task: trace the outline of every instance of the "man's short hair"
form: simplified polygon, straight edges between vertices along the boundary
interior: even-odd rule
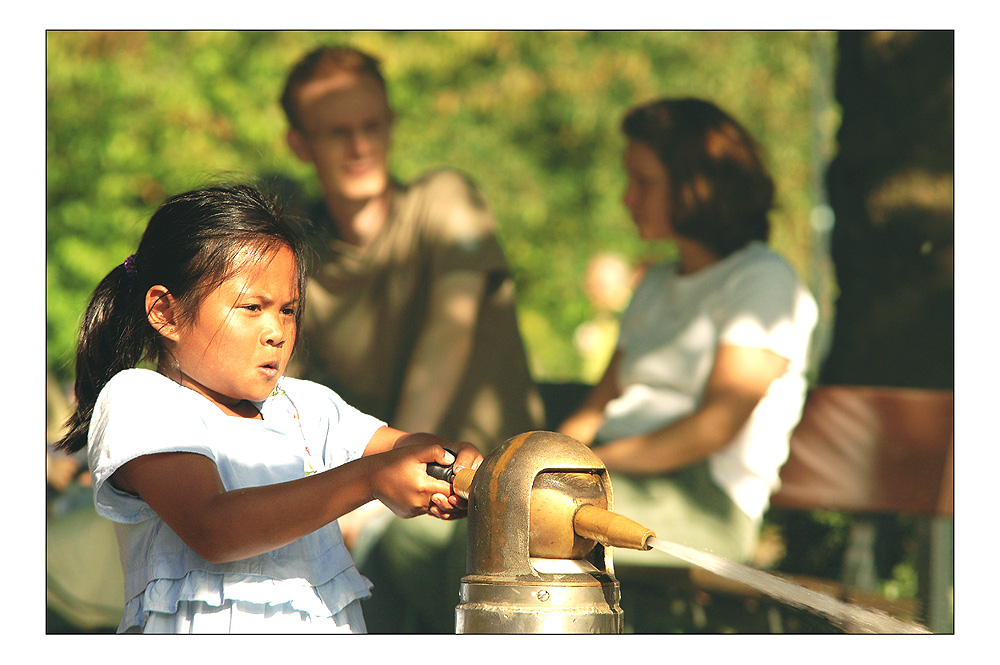
[[[294,65],[289,74],[280,99],[281,105],[292,128],[302,130],[300,111],[298,105],[298,92],[304,85],[313,80],[329,77],[344,72],[370,75],[376,79],[382,88],[386,91],[386,84],[380,69],[380,62],[376,57],[355,48],[347,46],[321,46],[307,54]]]

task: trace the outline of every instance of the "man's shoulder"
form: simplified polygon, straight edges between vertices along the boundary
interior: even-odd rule
[[[478,186],[471,175],[457,169],[449,167],[442,167],[426,171],[404,188],[412,196],[430,196],[439,197],[450,196],[454,197],[471,198],[481,201],[482,199]]]

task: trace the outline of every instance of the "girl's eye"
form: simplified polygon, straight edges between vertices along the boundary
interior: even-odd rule
[[[256,312],[261,310],[260,305],[254,304],[250,304],[242,306],[245,310]]]
[[[295,308],[284,308],[282,311],[283,314],[290,316],[295,316],[296,312]]]

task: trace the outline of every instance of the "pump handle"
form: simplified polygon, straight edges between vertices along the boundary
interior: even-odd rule
[[[453,468],[454,462],[449,465],[444,465],[432,462],[427,464],[427,473],[431,476],[449,483],[452,483],[455,477],[455,473]],[[456,456],[455,452],[449,449],[445,448],[444,449],[451,454],[454,459]]]
[[[471,492],[471,487],[475,473],[475,469],[464,468],[456,474],[453,467],[455,462],[447,466],[435,463],[427,463],[427,473],[433,477],[452,484],[454,493],[464,499],[468,499]],[[454,452],[446,448],[446,450],[455,456]]]

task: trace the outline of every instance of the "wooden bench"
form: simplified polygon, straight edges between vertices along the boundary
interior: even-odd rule
[[[811,389],[800,421],[791,438],[789,458],[780,473],[782,487],[771,499],[772,510],[830,510],[854,515],[841,579],[833,580],[802,576],[785,576],[800,584],[856,604],[871,606],[905,618],[916,618],[935,633],[953,632],[953,392],[947,391],[847,386],[830,386]],[[875,515],[914,515],[918,521],[918,603],[891,601],[878,595],[874,561]],[[757,594],[696,568],[690,572],[695,586],[711,592]]]

